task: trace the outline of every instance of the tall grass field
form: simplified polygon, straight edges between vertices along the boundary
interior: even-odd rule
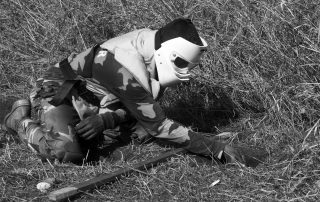
[[[254,168],[242,167],[235,165],[219,165],[190,154],[178,155],[151,169],[134,173],[114,183],[98,187],[79,196],[75,201],[320,201],[320,14],[320,0],[134,0],[130,1],[126,0],[0,0],[0,119],[9,111],[13,101],[22,98],[26,98],[35,81],[50,65],[60,61],[73,52],[80,52],[102,41],[133,30],[147,27],[153,29],[157,29],[176,18],[184,17],[192,19],[202,37],[207,40],[209,47],[203,58],[201,65],[193,71],[191,81],[168,91],[160,101],[168,117],[178,121],[195,130],[214,135],[225,132],[229,135],[228,141],[232,144],[242,144],[266,148],[268,155],[267,161]],[[81,165],[42,162],[24,145],[16,141],[2,129],[0,129],[0,201],[48,201],[47,194],[36,189],[36,184],[47,178],[55,178],[59,181],[49,191],[92,178],[98,174],[111,172],[156,156],[169,149],[154,143],[139,146],[131,144],[125,147],[112,157],[103,158],[94,164],[88,162]],[[217,185],[209,186],[218,179]]]

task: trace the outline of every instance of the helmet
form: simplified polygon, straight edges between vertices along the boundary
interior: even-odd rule
[[[207,44],[205,40],[199,36],[196,30],[190,20],[186,19],[179,19],[170,23],[164,27],[160,29],[156,34],[155,48],[156,48],[154,57],[158,74],[159,82],[161,86],[166,87],[174,85],[180,83],[184,81],[188,81],[190,76],[189,71],[200,63],[200,58],[202,54],[207,48]]]

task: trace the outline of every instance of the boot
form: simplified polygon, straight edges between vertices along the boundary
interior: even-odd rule
[[[20,134],[21,133],[17,131],[21,131],[21,127],[23,127],[21,123],[24,119],[30,119],[31,115],[31,104],[29,100],[25,99],[22,99],[15,102],[14,103],[12,107],[11,112],[6,115],[4,120],[4,124],[5,128],[10,134],[15,135],[19,134],[20,139],[23,141],[26,141],[26,134],[24,133]]]

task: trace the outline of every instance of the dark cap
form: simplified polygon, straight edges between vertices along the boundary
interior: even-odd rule
[[[194,44],[201,46],[203,45],[198,33],[194,25],[191,21],[190,19],[179,18],[174,20],[158,30],[156,33],[155,38],[155,50],[157,50],[161,47],[161,43],[179,37],[181,37]]]

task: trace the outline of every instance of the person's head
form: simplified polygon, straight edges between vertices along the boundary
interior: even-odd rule
[[[205,40],[199,36],[198,32],[193,24],[190,19],[176,19],[158,30],[155,36],[155,58],[156,66],[158,74],[158,78],[161,86],[166,87],[174,85],[180,83],[184,81],[188,81],[190,76],[189,71],[200,63],[200,58],[202,54],[207,48],[207,44]]]

